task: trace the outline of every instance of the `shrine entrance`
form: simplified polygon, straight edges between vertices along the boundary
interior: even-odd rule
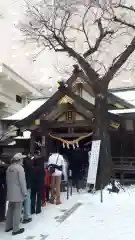
[[[71,138],[61,138],[57,137],[57,139],[52,138],[52,149],[57,151],[58,152],[63,155],[64,159],[68,162],[69,166],[69,167],[72,172],[73,183],[75,183],[77,179],[81,183],[79,184],[82,189],[86,184],[87,174],[89,165],[88,156],[88,152],[91,150],[92,136],[85,137],[85,135],[83,135],[81,140],[77,142],[77,138],[69,137]],[[66,141],[70,143],[66,143],[63,141]],[[86,136],[89,135],[88,133]],[[73,144],[71,143],[74,142]]]

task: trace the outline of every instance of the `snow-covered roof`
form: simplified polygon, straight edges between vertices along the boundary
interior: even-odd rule
[[[3,120],[12,120],[17,121],[25,119],[27,117],[33,113],[47,101],[47,99],[35,99],[37,100],[33,100],[27,105],[19,111],[13,115],[9,116],[10,117],[3,118]]]
[[[131,108],[133,109],[121,109],[109,110],[110,113],[117,114],[124,114],[135,113],[135,108]]]
[[[133,105],[135,105],[135,90],[122,90],[124,91],[121,90],[119,91],[114,92],[116,91],[111,92],[118,97],[125,100],[126,101],[132,104]]]
[[[24,131],[23,134],[23,136],[18,136],[13,139],[30,139],[31,137],[31,132],[29,131]]]
[[[16,144],[16,141],[12,141],[12,142],[8,144],[8,146],[12,146]]]

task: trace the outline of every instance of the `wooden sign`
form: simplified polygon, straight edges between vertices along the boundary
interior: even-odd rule
[[[40,119],[36,119],[35,121],[35,125],[40,125]]]
[[[110,126],[116,129],[118,129],[120,127],[120,123],[119,123],[112,121],[110,122]]]
[[[97,173],[99,158],[100,151],[100,147],[101,141],[99,140],[94,140],[93,142],[92,140],[92,144],[91,153],[89,155],[89,167],[88,172],[87,183],[90,184],[95,185],[96,183]]]

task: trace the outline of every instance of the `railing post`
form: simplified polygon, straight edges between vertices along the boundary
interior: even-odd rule
[[[72,170],[69,170],[69,174],[70,184],[70,194],[72,197]]]
[[[103,203],[103,184],[101,184],[100,195],[101,199],[100,197],[101,203]]]
[[[69,198],[69,179],[67,182],[67,201]]]

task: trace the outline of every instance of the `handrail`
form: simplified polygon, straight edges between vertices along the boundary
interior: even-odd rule
[[[112,157],[113,163],[113,165],[116,167],[120,167],[118,168],[123,167],[128,167],[126,168],[131,167],[135,167],[135,157]]]

